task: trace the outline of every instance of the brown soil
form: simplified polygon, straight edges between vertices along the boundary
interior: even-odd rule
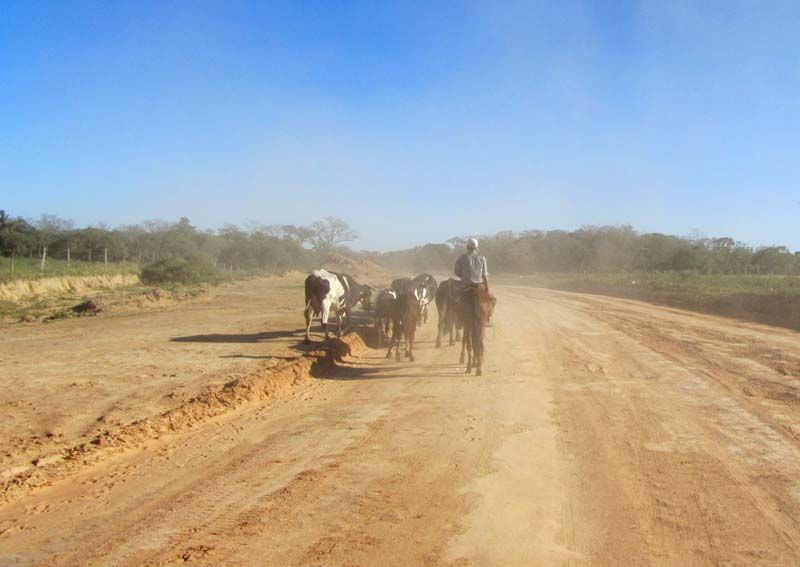
[[[524,565],[797,565],[800,561],[800,442],[797,413],[800,396],[800,334],[624,300],[512,286],[494,286],[499,302],[488,338],[485,377],[464,376],[455,347],[433,348],[434,325],[430,323],[418,333],[417,363],[395,363],[351,337],[352,355],[322,368],[315,379],[303,370],[275,395],[256,395],[198,420],[189,427],[145,432],[135,443],[69,472],[48,486],[24,488],[0,509],[0,565],[295,565],[299,566]],[[94,438],[102,414],[109,429],[185,407],[191,399],[209,399],[229,388],[261,388],[267,380],[314,357],[284,362],[275,357],[301,357],[301,277],[248,281],[221,290],[213,300],[148,314],[63,321],[46,326],[4,329],[0,355],[4,369],[1,391],[9,419],[1,424],[7,464]]]

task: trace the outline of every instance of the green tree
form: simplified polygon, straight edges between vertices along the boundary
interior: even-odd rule
[[[5,210],[0,210],[0,252],[3,256],[14,257],[26,253],[36,247],[37,238],[36,229],[23,219],[18,217],[12,217],[7,214]]]

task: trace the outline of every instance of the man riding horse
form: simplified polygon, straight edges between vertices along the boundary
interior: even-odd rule
[[[487,292],[489,287],[487,263],[486,258],[478,254],[478,241],[474,238],[470,238],[467,242],[467,252],[461,255],[456,262],[454,271],[464,285],[468,287],[477,287],[484,285]]]
[[[467,252],[458,258],[455,265],[454,272],[460,279],[464,289],[460,296],[457,310],[464,327],[462,342],[461,362],[463,363],[465,349],[468,357],[466,372],[472,372],[473,361],[476,368],[476,375],[481,375],[483,356],[483,349],[484,327],[490,319],[496,300],[489,293],[488,271],[486,258],[478,254],[478,241],[474,238],[470,238],[467,243]]]

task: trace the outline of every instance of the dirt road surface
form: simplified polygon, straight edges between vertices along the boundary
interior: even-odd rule
[[[421,329],[416,363],[386,361],[380,351],[362,347],[331,373],[299,383],[272,401],[248,404],[181,433],[161,436],[10,501],[0,509],[0,565],[37,565],[392,566],[664,565],[791,566],[800,564],[800,396],[800,334],[623,300],[499,285],[495,326],[487,331],[487,370],[482,378],[464,375],[455,347],[433,348],[434,325]],[[269,359],[241,359],[291,352],[297,340],[296,281],[242,284],[200,306],[176,307],[169,320],[148,314],[134,322],[112,319],[64,323],[46,329],[54,340],[67,331],[107,330],[106,345],[88,356],[102,360],[140,350],[155,374],[169,373],[181,361],[187,387],[200,388],[226,364],[267,364]],[[38,363],[27,363],[56,379],[58,358],[45,342]],[[136,376],[138,366],[121,362],[93,380],[107,387],[117,371]],[[296,309],[284,318],[266,317],[262,309]],[[285,286],[283,299],[262,299],[275,286]],[[114,396],[93,396],[89,415]],[[19,329],[11,332],[18,350],[29,348]],[[169,341],[214,334],[214,342]],[[66,410],[61,424],[85,423]],[[18,359],[5,350],[6,366]],[[119,327],[119,341],[108,335]]]

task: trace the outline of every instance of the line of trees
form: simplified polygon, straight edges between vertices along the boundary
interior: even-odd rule
[[[0,209],[0,253],[6,257],[30,256],[43,259],[50,258],[104,262],[128,261],[146,265],[173,258],[188,259],[226,270],[279,271],[310,268],[322,264],[334,249],[374,262],[396,272],[415,272],[449,270],[465,245],[466,237],[392,252],[357,252],[344,247],[359,236],[347,223],[336,217],[326,217],[307,226],[249,224],[243,227],[228,224],[217,230],[198,230],[185,216],[176,222],[154,220],[116,228],[100,225],[77,229],[72,222],[53,215],[43,215],[36,222],[13,216]],[[792,252],[784,246],[752,247],[728,237],[712,238],[698,235],[685,237],[653,233],[642,234],[626,226],[587,226],[574,231],[544,231],[504,232],[480,237],[481,252],[488,257],[491,271],[512,273],[567,272],[688,271],[711,274],[800,274],[800,252]]]
[[[332,250],[358,238],[358,234],[339,218],[328,217],[315,222],[307,227],[291,225],[264,225],[252,223],[245,227],[228,224],[217,230],[199,230],[185,216],[176,222],[155,220],[114,228],[101,224],[84,228],[75,228],[73,222],[53,215],[43,215],[35,221],[12,216],[0,209],[0,254],[8,258],[23,257],[40,258],[44,267],[46,259],[77,260],[92,262],[133,262],[146,265],[173,258],[181,258],[212,265],[225,270],[257,270],[274,272],[292,269],[303,269],[322,262]]]
[[[587,226],[574,231],[544,231],[504,232],[480,237],[481,253],[487,256],[491,271],[513,273],[566,272],[688,271],[706,274],[800,274],[800,252],[791,252],[786,246],[771,246],[754,248],[730,238],[711,238],[700,235],[685,237],[653,233],[642,234],[627,226]],[[429,244],[411,249],[382,253],[373,252],[363,253],[363,257],[395,271],[421,272],[451,268],[457,256],[463,252],[467,238],[456,237],[443,244]]]

